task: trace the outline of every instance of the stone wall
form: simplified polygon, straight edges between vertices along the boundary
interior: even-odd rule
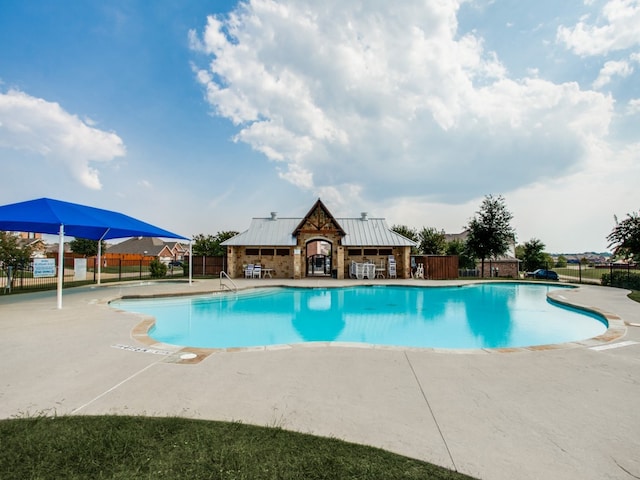
[[[368,262],[373,263],[379,266],[383,265],[385,269],[385,278],[387,275],[387,270],[389,254],[394,256],[396,264],[396,272],[397,278],[410,278],[411,274],[410,261],[410,257],[411,247],[345,247],[344,265],[342,267],[342,272],[345,278],[349,278],[349,267],[352,261],[358,263],[364,263]],[[354,251],[360,251],[360,254],[353,254]],[[375,255],[372,251],[376,251]]]
[[[244,278],[244,266],[248,264],[260,264],[265,268],[273,269],[273,278],[285,278],[292,279],[305,277],[307,257],[306,245],[311,241],[322,240],[331,243],[331,267],[335,272],[338,279],[349,278],[349,266],[351,261],[360,262],[372,262],[377,265],[384,264],[385,268],[385,277],[389,251],[394,257],[396,262],[397,278],[410,278],[411,274],[410,261],[410,247],[381,247],[377,248],[347,247],[340,245],[341,237],[338,232],[324,231],[322,236],[315,232],[301,232],[298,237],[298,242],[296,246],[288,247],[252,247],[236,246],[227,248],[227,274],[232,278]],[[349,255],[349,250],[359,250],[361,254]],[[375,250],[376,254],[370,254]],[[287,255],[282,254],[287,251]]]
[[[273,269],[272,278],[294,278],[294,247],[252,247],[237,246],[233,247],[227,247],[227,260],[228,270],[227,274],[232,278],[240,278],[244,277],[244,267],[248,264],[260,264],[264,268],[268,268]],[[287,251],[287,255],[283,254]]]

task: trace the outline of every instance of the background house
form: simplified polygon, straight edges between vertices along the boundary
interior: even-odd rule
[[[24,232],[6,232],[10,235],[14,236],[17,240],[18,247],[22,249],[26,247],[30,248],[31,254],[31,258],[42,258],[46,257],[47,249],[47,245],[40,233]]]
[[[111,259],[122,259],[129,260],[153,257],[166,264],[173,260],[177,260],[182,261],[186,247],[178,242],[166,242],[158,238],[152,237],[134,237],[117,244],[109,245],[104,253],[104,256],[107,262]]]
[[[33,236],[19,235],[18,244],[20,248],[29,247],[31,251],[31,258],[45,258],[47,253],[47,245],[40,234]]]

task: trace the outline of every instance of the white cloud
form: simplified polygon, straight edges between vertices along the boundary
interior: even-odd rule
[[[627,77],[633,73],[633,67],[628,62],[623,60],[624,61],[607,61],[601,69],[597,78],[592,84],[593,88],[599,89],[611,82],[613,76],[618,76],[623,78]]]
[[[632,99],[628,102],[627,107],[627,113],[630,115],[634,115],[640,113],[640,99]]]
[[[245,142],[275,162],[283,178],[303,188],[332,197],[336,204],[369,204],[397,196],[398,191],[419,201],[463,203],[489,191],[505,192],[544,179],[568,173],[587,158],[590,139],[606,136],[613,113],[613,97],[580,89],[577,83],[558,84],[542,79],[536,70],[532,78],[512,79],[494,53],[485,51],[482,39],[472,34],[460,36],[457,31],[457,2],[427,1],[402,2],[402,6],[384,1],[363,9],[359,2],[270,1],[255,0],[242,6],[228,18],[211,17],[202,35],[192,34],[192,45],[213,56],[208,69],[196,73],[216,113],[233,121],[240,128],[235,140]]]
[[[101,189],[99,171],[90,164],[97,162],[110,162],[113,158],[125,155],[125,148],[121,139],[114,133],[95,128],[92,121],[82,121],[75,115],[68,113],[57,103],[47,101],[16,90],[10,90],[6,93],[0,93],[0,147],[33,152],[37,156],[51,159],[65,166],[74,179],[89,189]],[[38,167],[34,166],[36,172]]]
[[[557,33],[557,39],[575,53],[582,56],[602,55],[614,51],[640,46],[640,4],[640,0],[609,0],[603,7],[598,24],[588,23],[589,18],[583,18],[573,27],[559,26]]]
[[[608,250],[606,238],[614,226],[614,215],[621,217],[632,211],[637,211],[637,186],[629,178],[640,178],[640,143],[628,145],[615,153],[616,160],[604,168],[597,158],[592,158],[584,169],[578,170],[565,177],[532,183],[505,195],[506,206],[514,215],[512,225],[516,231],[518,244],[537,238],[545,242],[547,252],[565,253]],[[434,227],[453,234],[462,231],[481,204],[482,197],[459,204],[420,202],[407,198],[399,198],[390,205],[381,204],[370,206],[371,210],[390,219],[396,224],[403,224],[415,228]],[[593,155],[613,157],[613,152],[602,145],[593,149]]]
[[[640,142],[615,151],[603,145],[593,149],[594,158],[589,161],[587,168],[575,172],[564,178],[528,186],[509,195],[509,205],[513,207],[515,222],[520,241],[526,241],[534,237],[540,238],[541,232],[545,232],[543,240],[547,245],[547,252],[563,252],[570,238],[576,252],[596,250],[603,251],[608,249],[606,237],[614,227],[614,215],[621,217],[632,211],[637,211],[638,199],[637,188],[631,179],[640,178]],[[604,167],[599,158],[612,158],[616,158]],[[539,213],[547,212],[545,216]]]

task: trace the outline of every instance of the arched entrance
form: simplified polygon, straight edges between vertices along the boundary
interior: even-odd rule
[[[310,277],[327,277],[331,276],[332,268],[332,243],[325,238],[314,238],[307,240],[305,245],[306,257],[306,265],[305,276]]]

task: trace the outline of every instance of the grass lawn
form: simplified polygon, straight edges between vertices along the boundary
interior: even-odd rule
[[[628,298],[640,303],[640,291],[635,290],[637,291],[632,291],[628,296]]]
[[[335,439],[317,437],[276,428],[259,427],[236,423],[216,422],[169,417],[165,418],[113,416],[73,416],[51,417],[38,416],[0,421],[0,471],[16,479],[202,479],[238,480],[243,479],[346,479],[379,480],[410,479],[470,479],[470,477],[439,467],[378,449],[349,443]]]

